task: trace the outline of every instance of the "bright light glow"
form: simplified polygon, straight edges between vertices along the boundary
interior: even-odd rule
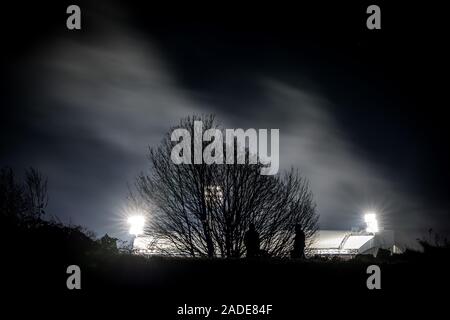
[[[140,235],[144,233],[145,219],[145,217],[141,215],[137,215],[133,216],[130,216],[128,219],[128,223],[130,226],[129,233],[136,236]]]
[[[376,219],[376,214],[372,212],[368,212],[370,213],[366,213],[364,217],[366,225],[366,232],[371,233],[376,233],[379,231],[377,217]]]

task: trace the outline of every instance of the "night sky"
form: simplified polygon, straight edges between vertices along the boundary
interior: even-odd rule
[[[49,178],[49,212],[64,221],[83,225],[101,235],[106,232],[124,237],[123,216],[128,189],[137,174],[149,169],[147,154],[149,146],[156,146],[165,132],[181,118],[193,114],[214,113],[225,128],[280,128],[280,168],[296,167],[309,179],[317,204],[321,229],[348,229],[362,223],[362,213],[371,207],[380,214],[381,223],[386,229],[402,230],[412,234],[432,228],[449,234],[448,163],[448,58],[446,20],[442,8],[378,2],[382,13],[382,30],[366,30],[366,7],[373,2],[284,6],[273,2],[266,5],[242,6],[210,5],[157,7],[148,1],[140,3],[99,1],[91,4],[78,1],[82,11],[82,31],[66,30],[66,7],[73,2],[56,4],[2,5],[1,140],[0,166],[11,166],[19,173],[31,165],[39,169]]]

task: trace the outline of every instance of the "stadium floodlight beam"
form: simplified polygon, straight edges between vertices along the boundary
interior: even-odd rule
[[[135,216],[130,216],[127,221],[130,226],[129,232],[131,235],[138,236],[144,234],[145,218],[143,215],[133,215]]]
[[[379,231],[378,222],[376,216],[377,215],[373,212],[369,212],[364,215],[364,219],[366,224],[366,232],[369,233],[376,233]]]

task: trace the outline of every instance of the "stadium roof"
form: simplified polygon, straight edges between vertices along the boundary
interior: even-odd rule
[[[316,234],[309,247],[312,254],[327,255],[354,255],[365,251],[372,246],[374,237],[376,237],[372,234],[360,233],[353,233],[349,231],[320,230]]]
[[[310,246],[311,249],[338,249],[341,245],[341,244],[349,233],[348,231],[336,231],[322,230],[318,230]]]
[[[374,238],[374,236],[372,235],[352,235],[347,238],[343,245],[343,249],[359,249],[370,240]]]

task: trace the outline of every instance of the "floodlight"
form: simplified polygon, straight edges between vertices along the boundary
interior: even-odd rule
[[[371,233],[376,233],[379,231],[377,217],[376,219],[376,214],[372,212],[369,212],[364,215],[364,219],[366,224],[366,232]]]
[[[137,215],[133,216],[130,216],[127,221],[130,226],[129,233],[132,235],[136,236],[140,235],[144,233],[145,219],[145,217],[141,215]]]

